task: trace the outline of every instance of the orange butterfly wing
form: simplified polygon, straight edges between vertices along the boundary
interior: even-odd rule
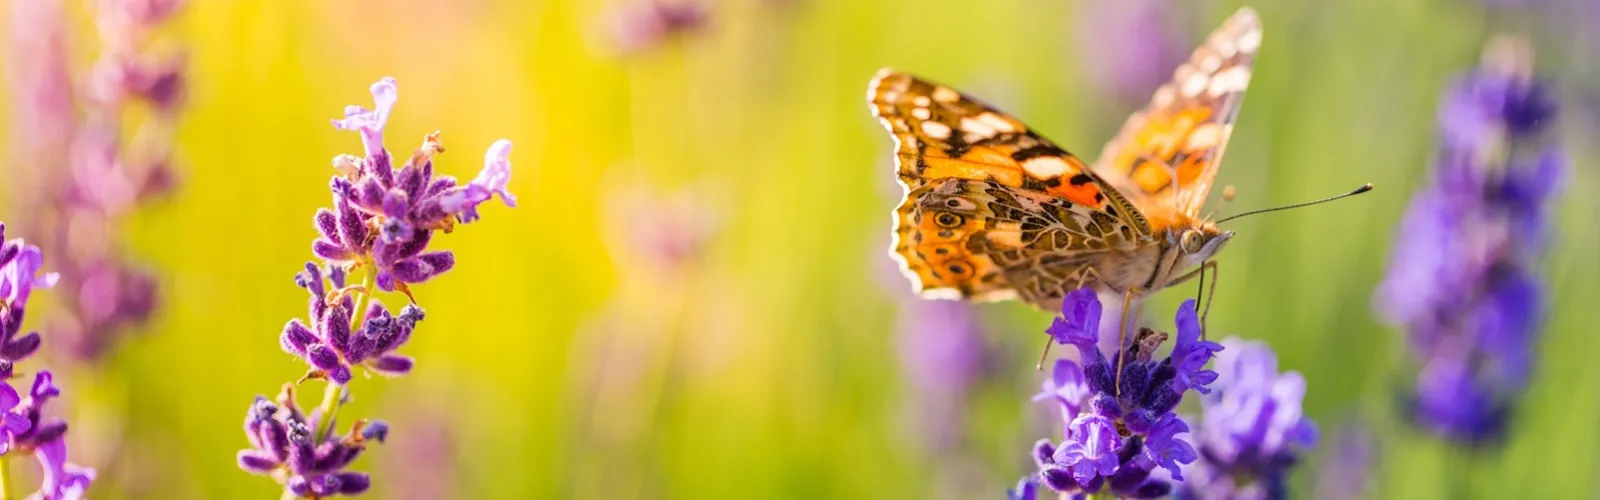
[[[1233,124],[1252,74],[1252,65],[1261,42],[1262,30],[1258,16],[1250,8],[1242,8],[1227,20],[1174,72],[1173,79],[1158,89],[1145,109],[1131,116],[1116,137],[1109,142],[1092,169],[1122,191],[1144,214],[1155,230],[1194,222],[1208,195],[1233,128]]]
[[[920,292],[932,298],[1006,299],[1016,295],[1018,282],[1024,280],[1023,298],[1043,307],[1057,306],[1063,283],[1083,270],[1063,261],[1085,252],[1104,252],[1122,242],[1148,238],[1150,228],[1130,202],[1078,158],[1035,133],[1018,120],[948,87],[884,68],[872,81],[868,90],[869,108],[895,138],[897,177],[907,193],[896,211],[894,255]],[[1044,280],[1041,268],[1057,276]]]

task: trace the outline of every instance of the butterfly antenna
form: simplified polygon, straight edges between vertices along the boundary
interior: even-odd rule
[[[1218,224],[1245,216],[1278,211],[1310,206],[1332,201],[1368,192],[1374,188],[1373,184],[1368,183],[1350,192],[1318,200],[1286,206],[1250,211],[1234,215],[1217,221]]]

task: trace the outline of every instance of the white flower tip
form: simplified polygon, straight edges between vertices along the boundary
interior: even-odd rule
[[[508,192],[506,187],[509,182],[511,171],[509,156],[512,146],[512,142],[506,139],[499,139],[486,150],[484,168],[472,183],[477,184],[499,195],[504,203],[509,207],[516,207],[516,198]]]
[[[380,113],[386,113],[387,109],[392,107],[397,100],[398,96],[397,84],[396,80],[392,77],[385,76],[370,86],[369,90],[373,95]]]

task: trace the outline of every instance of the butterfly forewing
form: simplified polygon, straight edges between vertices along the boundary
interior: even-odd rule
[[[1252,65],[1263,35],[1259,19],[1253,10],[1245,8],[1232,15],[1196,49],[1189,60],[1176,69],[1172,79],[1155,92],[1147,107],[1131,116],[1094,164],[1093,170],[1123,191],[1157,229],[1192,222],[1205,202],[1233,128],[1233,124],[1252,74]]]
[[[947,87],[886,69],[873,80],[867,91],[871,109],[895,138],[897,175],[907,194],[895,212],[895,243],[892,251],[917,289],[929,297],[990,300],[1014,297],[1019,283],[1028,289],[1021,291],[1029,303],[1059,302],[1059,292],[1047,291],[1082,271],[1072,265],[1089,253],[1104,252],[1148,238],[1150,229],[1133,205],[1077,158],[1031,130],[1019,120]],[[1034,276],[1020,271],[1046,268],[1050,276]]]

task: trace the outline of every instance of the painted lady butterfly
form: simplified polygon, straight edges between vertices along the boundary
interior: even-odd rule
[[[1263,35],[1256,12],[1244,7],[1223,23],[1154,95],[1147,107],[1131,117],[1092,167],[1012,117],[945,86],[884,68],[868,86],[870,108],[895,138],[897,175],[906,193],[895,213],[895,240],[891,252],[917,290],[929,298],[999,300],[1015,298],[1048,311],[1059,307],[1066,292],[1085,286],[1128,297],[1180,284],[1216,266],[1211,259],[1233,235],[1199,214],[1214,179],[1251,74],[1252,63]]]

